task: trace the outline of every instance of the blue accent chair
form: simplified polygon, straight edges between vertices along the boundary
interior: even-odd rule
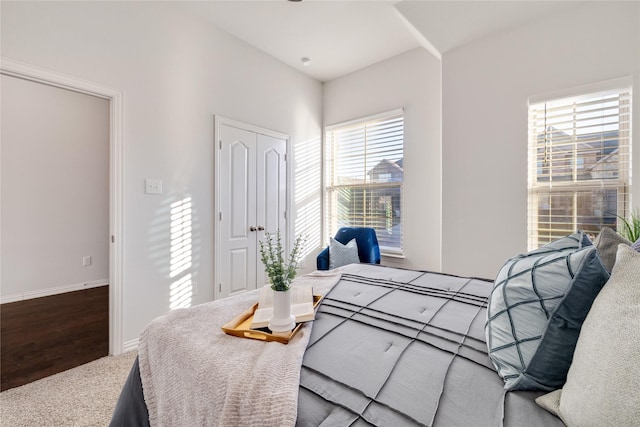
[[[355,238],[358,246],[358,255],[361,263],[380,264],[381,259],[378,241],[374,228],[356,227],[343,227],[339,229],[334,238],[342,244],[348,243],[351,239]],[[326,247],[317,257],[317,270],[328,270],[330,265],[329,252],[329,247]]]

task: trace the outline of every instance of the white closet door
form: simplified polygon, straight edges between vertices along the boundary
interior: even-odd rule
[[[228,296],[256,288],[256,265],[258,260],[256,250],[257,232],[251,230],[256,224],[256,154],[257,137],[255,133],[225,125],[220,130],[221,149],[219,197],[221,202],[220,239],[220,276],[221,282],[220,297]]]
[[[280,229],[283,245],[287,244],[286,212],[286,139],[269,136],[232,126],[221,124],[220,129],[220,170],[217,188],[220,205],[219,232],[219,283],[217,297],[220,298],[255,289],[269,282],[260,258],[258,240],[264,238],[266,232],[275,233]]]
[[[286,149],[286,141],[275,137],[257,134],[257,204],[258,239],[264,240],[265,231],[274,234],[280,230],[283,245],[286,247],[287,238],[285,213],[286,209],[286,165],[285,161]],[[269,283],[258,252],[257,285]]]

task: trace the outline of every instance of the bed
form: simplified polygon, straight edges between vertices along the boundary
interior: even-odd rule
[[[154,353],[163,353],[169,341],[172,347],[186,347],[181,357],[188,371],[195,370],[198,385],[206,381],[217,382],[216,378],[202,379],[203,373],[192,365],[200,363],[201,355],[217,352],[206,339],[199,347],[194,347],[190,339],[181,340],[188,330],[196,329],[196,334],[218,335],[223,345],[243,345],[242,350],[234,350],[234,355],[245,351],[254,354],[245,360],[266,356],[272,348],[286,351],[299,340],[305,344],[301,351],[301,366],[294,376],[297,386],[297,404],[293,402],[295,418],[285,422],[301,426],[563,426],[560,420],[537,405],[533,399],[545,393],[540,391],[506,391],[487,353],[485,330],[487,302],[494,283],[487,280],[372,265],[354,264],[342,268],[335,285],[331,285],[318,309],[315,321],[305,326],[301,335],[285,346],[279,343],[266,343],[224,335],[220,331],[220,325],[210,321],[201,331],[190,317],[189,311],[215,311],[222,318],[257,298],[254,293],[229,298],[239,302],[218,301],[169,314],[168,325],[177,331],[167,342],[159,344]],[[141,352],[130,373],[113,416],[111,426],[149,425],[150,417],[156,425],[182,425],[180,418],[173,418],[172,412],[198,411],[193,408],[169,408],[158,402],[141,378],[141,363],[151,364],[144,344],[154,337],[142,335]],[[233,398],[252,401],[259,408],[259,391],[235,394],[233,384],[225,384],[222,401],[204,399],[209,411],[220,411]],[[194,398],[189,390],[180,390],[180,376],[169,376],[164,383],[184,400],[177,406],[191,405]],[[241,425],[224,419],[208,420],[211,413],[206,411],[191,420],[201,425]],[[150,377],[163,374],[161,361],[146,368]],[[262,419],[258,425],[277,425],[281,422]],[[258,421],[247,418],[242,425],[255,425]],[[151,418],[148,409],[150,396],[154,406]],[[251,411],[251,405],[242,411]]]

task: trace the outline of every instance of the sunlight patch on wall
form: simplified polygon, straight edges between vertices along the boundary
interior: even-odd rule
[[[170,215],[170,269],[169,276],[173,281],[170,287],[170,309],[191,307],[193,292],[192,274],[188,271],[192,266],[192,206],[191,197],[186,197],[181,200],[171,204]]]
[[[321,206],[321,186],[322,154],[320,136],[309,140],[297,143],[293,148],[295,163],[294,179],[295,197],[294,201],[296,216],[294,225],[295,229],[295,235],[306,235],[307,240],[301,256],[305,257],[322,245]]]

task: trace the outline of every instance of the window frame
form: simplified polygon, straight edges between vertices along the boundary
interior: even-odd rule
[[[539,230],[539,198],[564,193],[572,193],[573,197],[571,207],[573,216],[571,224],[576,228],[578,223],[579,200],[581,191],[600,191],[604,192],[616,190],[616,212],[608,212],[618,217],[627,218],[631,208],[632,138],[632,82],[628,77],[584,86],[544,96],[529,99],[527,111],[528,123],[528,157],[527,161],[528,181],[527,185],[528,197],[527,213],[528,217],[527,232],[529,250],[535,249],[542,245]],[[578,145],[585,143],[580,141],[577,130],[582,127],[578,124],[583,119],[576,119],[578,107],[585,105],[580,100],[589,99],[618,93],[618,103],[615,123],[623,126],[617,130],[615,135],[618,145],[617,178],[613,179],[603,177],[586,180],[578,178],[584,157],[579,157]],[[540,181],[539,140],[540,133],[532,123],[532,110],[541,104],[558,102],[571,99],[575,100],[571,108],[574,121],[570,127],[571,135],[570,141],[555,145],[551,142],[544,144],[544,157],[553,156],[553,149],[561,145],[573,145],[573,151],[567,162],[572,177],[562,180],[562,173],[551,173],[552,166],[541,166],[549,168],[549,182]],[[599,227],[606,226],[605,220],[612,216],[603,213],[599,218]],[[603,127],[601,131],[596,131],[591,134],[607,134]],[[546,138],[549,127],[545,121],[544,134]],[[545,111],[543,118],[554,117]],[[601,203],[607,203],[604,194]],[[600,107],[599,110],[604,110],[608,107]],[[561,225],[560,220],[555,223]],[[626,120],[620,120],[622,116]]]
[[[402,119],[402,160],[404,156],[404,132],[405,126],[404,107],[347,121],[325,126],[324,131],[323,166],[323,185],[322,192],[324,240],[328,241],[338,229],[333,229],[331,222],[335,216],[331,213],[332,206],[331,199],[338,188],[359,188],[366,192],[376,188],[399,187],[400,201],[400,244],[399,248],[384,245],[381,241],[382,237],[378,236],[381,255],[387,257],[404,258],[404,221],[403,217],[404,203],[404,171],[402,181],[375,184],[368,181],[359,185],[354,184],[350,185],[332,183],[332,156],[333,144],[330,136],[332,132],[360,126],[364,127],[373,122],[388,120],[398,117]],[[374,228],[374,225],[363,225]]]

